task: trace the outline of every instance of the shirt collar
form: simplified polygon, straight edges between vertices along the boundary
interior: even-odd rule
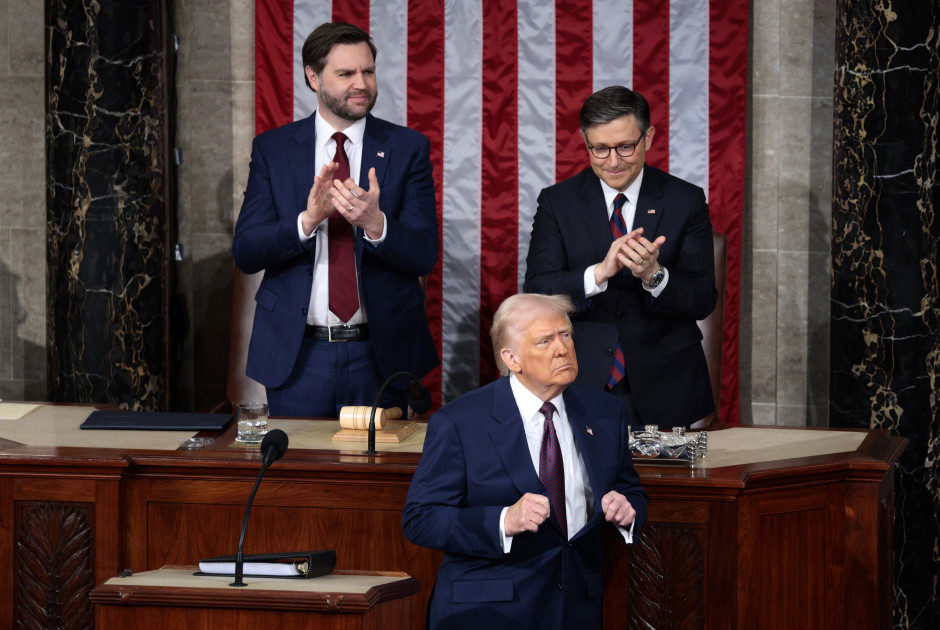
[[[624,192],[630,203],[635,207],[637,203],[639,193],[642,183],[643,177],[645,170],[645,165],[635,180]],[[607,208],[611,210],[615,198],[621,192],[611,187],[599,178],[604,195]]]
[[[509,375],[511,389],[523,420],[531,419],[537,416],[541,418],[539,411],[544,402],[529,390],[516,378],[514,374]],[[563,394],[560,394],[549,401],[553,404],[560,415],[565,410]]]
[[[318,107],[315,114],[315,128],[317,140],[317,144],[321,147],[326,147],[328,142],[331,142],[333,134],[338,132],[322,117]],[[353,123],[348,127],[342,131],[347,137],[353,146],[360,146],[363,140],[364,133],[366,122],[366,116]]]

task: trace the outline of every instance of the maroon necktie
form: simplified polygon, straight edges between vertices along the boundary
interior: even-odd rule
[[[626,197],[623,193],[619,193],[615,198],[614,203],[614,210],[610,222],[611,231],[613,241],[627,233],[625,222],[622,213],[622,209],[626,201]],[[614,352],[614,358],[610,368],[608,378],[606,384],[608,389],[611,389],[624,378],[625,372],[625,360],[619,339]]]
[[[554,512],[561,527],[562,532],[567,538],[567,529],[565,499],[565,486],[563,461],[552,417],[555,410],[554,404],[546,401],[539,410],[545,416],[543,437],[540,451],[539,470],[539,477],[548,492],[551,508]]]
[[[337,212],[329,217],[328,231],[329,310],[345,323],[359,310],[359,300],[355,265],[354,242],[354,228]],[[350,168],[344,145],[347,138],[343,133],[337,132],[332,137],[336,143],[336,150],[333,161],[339,164],[332,178],[343,181],[350,177]]]

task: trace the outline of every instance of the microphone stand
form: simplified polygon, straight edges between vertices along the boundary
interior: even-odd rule
[[[378,452],[375,447],[375,417],[381,396],[392,380],[399,376],[406,376],[410,378],[411,382],[411,388],[420,388],[422,387],[415,377],[411,373],[404,371],[400,371],[390,376],[383,384],[380,388],[371,409],[368,433],[368,448],[363,454],[376,455]],[[409,389],[409,400],[411,397],[412,391]],[[427,409],[422,410],[427,412]]]
[[[248,586],[243,582],[243,546],[251,508],[256,493],[265,471],[271,464],[282,456],[287,449],[287,435],[276,428],[267,435],[261,446],[263,457],[262,464],[255,482],[248,499],[239,538],[235,562],[235,581],[229,586],[238,587]]]

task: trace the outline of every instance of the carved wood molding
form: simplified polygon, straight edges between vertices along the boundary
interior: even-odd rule
[[[16,584],[14,591],[15,628],[58,628],[64,630],[93,630],[93,617],[89,594],[94,586],[94,551],[91,506],[59,502],[25,503],[19,505],[15,552]]]
[[[666,628],[696,630],[704,627],[704,559],[703,530],[700,526],[665,523],[647,523],[635,547],[630,568],[629,591],[630,611],[628,625],[629,630],[660,630]]]

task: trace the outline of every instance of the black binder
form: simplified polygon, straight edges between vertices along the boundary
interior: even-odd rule
[[[305,579],[332,574],[336,561],[336,554],[334,550],[318,550],[316,551],[290,552],[263,554],[243,554],[243,573],[244,577],[287,578],[301,578]],[[225,565],[219,572],[211,572],[197,571],[194,575],[234,576],[236,555],[221,556],[200,560],[200,567],[205,563],[213,563]],[[268,564],[280,567],[291,566],[296,570],[296,574],[288,575],[273,575],[266,573],[252,573],[247,570],[248,563]]]
[[[208,431],[221,431],[234,415],[230,413],[204,413],[158,412],[108,411],[94,410],[80,426],[81,429],[138,430]]]

